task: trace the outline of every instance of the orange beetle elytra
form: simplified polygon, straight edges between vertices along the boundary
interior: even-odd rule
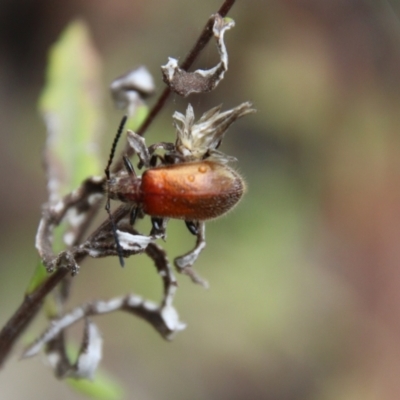
[[[245,185],[243,180],[237,172],[225,165],[210,161],[203,161],[161,166],[147,169],[140,178],[132,174],[127,174],[111,179],[108,185],[108,193],[110,198],[133,204],[141,208],[146,214],[154,217],[201,221],[212,219],[223,215],[235,206],[241,198],[245,190]]]

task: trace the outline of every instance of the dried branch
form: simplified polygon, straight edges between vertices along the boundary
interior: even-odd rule
[[[165,339],[170,339],[176,333],[187,326],[179,320],[178,313],[172,305],[174,296],[176,291],[177,283],[168,260],[166,252],[156,244],[152,243],[146,247],[146,252],[153,260],[158,272],[164,282],[164,292],[162,300],[159,304],[143,299],[139,296],[135,295],[114,298],[107,301],[94,301],[78,307],[57,319],[53,319],[49,328],[24,352],[23,357],[30,357],[36,354],[45,346],[47,356],[57,376],[61,378],[68,377],[91,378],[101,358],[101,339],[96,326],[87,317],[100,315],[116,311],[123,311],[133,314],[142,318],[152,325]],[[80,320],[85,320],[84,340],[76,362],[72,364],[66,356],[63,331]],[[132,236],[139,233],[131,228]]]
[[[88,249],[83,246],[76,246],[82,239],[84,233],[100,206],[100,199],[84,195],[74,200],[73,195],[70,199],[64,198],[61,215],[53,212],[58,210],[50,207],[44,210],[44,216],[38,234],[37,246],[46,266],[50,270],[59,267],[36,289],[24,297],[23,302],[0,332],[0,367],[2,367],[13,346],[18,338],[40,309],[46,296],[61,282],[65,279],[71,270],[74,274],[78,271],[77,267],[89,253]],[[152,242],[145,250],[152,257],[164,280],[164,299],[157,313],[144,306],[139,306],[136,301],[129,297],[124,299],[122,309],[136,314],[146,319],[161,332],[166,336],[174,330],[178,330],[183,328],[177,319],[170,304],[172,300],[176,284],[170,273],[163,272],[162,254]],[[72,227],[79,228],[71,230],[70,237],[66,239],[72,248],[55,257],[49,239],[54,228],[63,217],[62,212],[72,210],[79,211],[86,200],[91,205],[90,210]],[[209,19],[195,45],[181,65],[181,70],[187,70],[192,64],[212,36],[213,19]],[[147,118],[139,129],[138,134],[143,135],[163,106],[170,93],[170,89],[166,88],[150,112]],[[89,237],[88,242],[111,231],[110,220],[106,219]],[[217,14],[225,17],[236,0],[225,0]],[[121,206],[113,214],[113,219],[116,223],[126,216],[129,211],[126,207]],[[113,169],[120,170],[122,166],[122,158]],[[132,149],[128,146],[125,153],[132,154]],[[77,214],[71,214],[70,218],[74,219]]]
[[[175,259],[174,263],[178,271],[189,276],[193,282],[201,285],[206,288],[210,287],[209,286],[208,282],[199,276],[192,268],[193,265],[203,250],[206,246],[205,235],[205,222],[199,223],[196,243],[195,248],[186,254]]]

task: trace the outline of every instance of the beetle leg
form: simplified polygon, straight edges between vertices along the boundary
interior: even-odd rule
[[[161,218],[153,217],[152,219],[151,217],[152,226],[152,230],[158,231],[162,229],[163,221],[163,219]]]
[[[203,279],[191,268],[195,262],[206,245],[205,236],[205,222],[198,222],[197,231],[197,238],[195,247],[191,251],[187,253],[182,256],[175,258],[174,263],[176,268],[178,272],[183,273],[187,275],[191,278],[194,283],[198,283],[207,288],[209,283]]]
[[[165,157],[161,155],[157,154],[155,154],[155,150],[162,149],[169,153],[175,150],[175,146],[173,143],[163,142],[159,142],[148,147],[148,151],[150,159],[148,164],[152,167],[156,167],[157,163],[158,158],[162,164],[165,164]],[[142,168],[144,164],[145,163],[141,160],[138,165],[139,168]]]
[[[159,238],[165,239],[166,235],[166,227],[168,219],[164,218],[153,217],[151,218],[152,228],[150,235],[152,236],[161,237]]]
[[[150,166],[152,167],[156,167],[157,165],[157,161],[158,159],[162,162],[160,163],[164,163],[164,159],[161,155],[157,154],[153,154],[150,159]]]
[[[131,162],[128,157],[124,156],[123,157],[123,161],[126,169],[129,175],[133,175],[135,177],[137,176],[133,166]]]
[[[198,221],[185,221],[186,226],[190,232],[191,233],[196,236],[198,235],[198,231],[199,225]]]
[[[130,215],[129,216],[130,220],[130,224],[132,227],[135,223],[136,219],[138,215],[138,208],[136,207],[132,207],[130,211]]]
[[[166,153],[164,157],[165,164],[175,164],[183,162],[185,162],[185,157],[179,153],[175,151],[171,151],[171,152]]]
[[[162,142],[158,142],[160,143],[156,143],[150,146],[149,146],[148,150],[150,155],[152,155],[156,150],[161,148],[167,152],[170,152],[175,151],[175,145],[174,143]]]
[[[160,160],[162,164],[174,164],[180,161],[184,161],[184,157],[176,151],[174,143],[164,142],[160,142],[152,145],[148,147],[148,153],[150,157],[147,164],[141,159],[138,166],[140,170],[143,166],[147,166],[155,167],[157,164],[157,160]],[[159,154],[154,153],[159,149],[165,150],[165,155],[163,156]]]

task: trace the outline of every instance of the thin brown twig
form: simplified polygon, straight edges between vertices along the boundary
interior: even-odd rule
[[[5,361],[17,340],[41,308],[45,298],[69,273],[68,269],[63,268],[57,270],[44,281],[43,284],[30,294],[25,296],[21,304],[0,332],[0,368],[3,367]],[[201,51],[212,37],[212,29],[213,19],[209,19],[196,43],[187,56],[180,67],[185,70],[189,69]],[[162,108],[170,94],[170,89],[167,87],[162,93],[138,131],[142,136]],[[217,13],[223,17],[225,17],[235,2],[235,0],[225,0]],[[95,230],[91,236],[98,234],[101,230],[108,226],[109,221],[108,219]],[[76,259],[77,264],[83,261],[86,255],[78,255]],[[120,207],[115,213],[114,218],[118,218],[117,214],[127,212]],[[122,159],[116,166],[116,170],[120,169],[122,165]]]

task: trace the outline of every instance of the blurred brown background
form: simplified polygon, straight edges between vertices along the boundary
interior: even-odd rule
[[[259,112],[242,120],[232,127],[222,149],[239,158],[238,168],[248,180],[249,192],[240,206],[226,218],[208,225],[208,246],[195,267],[210,282],[212,288],[207,292],[180,276],[176,305],[188,327],[170,343],[163,341],[145,322],[121,313],[96,319],[105,340],[103,365],[126,389],[128,399],[156,399],[393,400],[400,399],[400,4],[396,1],[372,0],[239,0],[230,13],[237,26],[226,35],[231,67],[222,83],[214,93],[189,98],[197,114],[222,102],[227,109],[245,100],[253,101]],[[17,307],[38,259],[33,244],[42,202],[47,198],[40,156],[46,133],[35,104],[43,84],[47,50],[70,21],[78,16],[86,20],[103,61],[104,92],[113,78],[133,67],[144,64],[153,72],[161,92],[160,66],[170,56],[184,58],[210,14],[218,9],[222,1],[72,0],[68,2],[3,0],[0,5],[0,171],[1,277],[0,282],[1,326]],[[106,298],[133,291],[158,301],[161,285],[149,261],[137,256],[122,270],[115,259],[87,262],[76,279],[70,306],[99,297]],[[21,342],[0,376],[0,399],[84,399],[54,378],[39,358],[18,362]],[[174,110],[184,111],[187,101],[174,96],[147,136],[147,143],[175,138],[170,117]],[[180,223],[171,223],[167,246],[172,256],[187,251],[193,240]],[[104,96],[104,161],[120,116]],[[208,67],[217,60],[213,42],[205,51],[196,67]],[[29,341],[46,325],[39,317],[24,338]]]

